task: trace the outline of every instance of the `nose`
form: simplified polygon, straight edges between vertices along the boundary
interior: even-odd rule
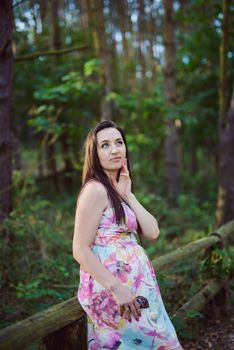
[[[114,143],[111,147],[111,153],[117,153],[118,151],[118,149],[116,145]]]

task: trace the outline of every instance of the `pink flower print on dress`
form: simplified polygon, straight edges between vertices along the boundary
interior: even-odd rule
[[[109,338],[104,344],[104,348],[109,349],[118,349],[118,346],[122,343],[118,340],[120,340],[121,336],[119,332],[113,331],[109,334]]]
[[[133,286],[135,290],[138,290],[141,285],[142,280],[144,280],[144,275],[145,274],[141,273],[139,274],[135,277],[133,278],[135,279],[133,283]]]
[[[106,258],[104,262],[104,266],[109,270],[113,272],[117,271],[116,270],[116,253],[114,252],[112,253]]]
[[[153,265],[151,261],[149,259],[147,262],[150,272],[153,277],[155,277],[155,273]]]
[[[136,230],[137,227],[135,214],[132,214],[130,210],[127,211],[129,211],[129,215],[127,217],[126,222],[128,229],[132,230],[132,231]]]
[[[118,328],[119,318],[120,317],[118,305],[117,304],[108,290],[102,290],[98,293],[96,293],[92,295],[91,305],[90,306],[90,310],[92,310],[92,313],[91,318],[92,318],[97,322],[97,326],[100,327],[105,327],[106,325],[117,329]]]
[[[152,348],[151,346],[152,350],[154,345],[155,345],[155,340],[156,338],[159,339],[167,341],[167,337],[164,336],[157,331],[155,330],[157,329],[150,330],[144,327],[140,326],[140,328],[144,333],[146,335],[151,337],[152,341]]]
[[[127,282],[128,278],[128,274],[130,273],[132,269],[131,269],[130,265],[122,261],[117,261],[117,275],[123,283]]]
[[[80,302],[85,302],[88,296],[92,293],[93,285],[93,280],[90,275],[86,272],[82,270],[80,270],[80,287],[77,292],[77,296]]]

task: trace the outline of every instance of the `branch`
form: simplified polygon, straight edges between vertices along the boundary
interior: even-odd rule
[[[19,1],[17,3],[13,4],[13,8],[17,7],[19,5],[24,2],[29,1],[27,0],[23,0]]]
[[[90,46],[82,46],[78,47],[73,47],[65,49],[58,50],[54,50],[41,52],[36,52],[30,55],[15,57],[14,60],[16,62],[20,61],[29,60],[43,56],[48,56],[59,55],[68,53],[76,51],[81,51],[86,50],[90,48]]]

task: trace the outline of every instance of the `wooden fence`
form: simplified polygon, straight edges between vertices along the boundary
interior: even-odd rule
[[[5,350],[32,349],[32,344],[41,343],[40,349],[59,350],[86,350],[86,319],[85,314],[76,297],[58,304],[1,330],[0,333],[0,349]],[[190,259],[204,250],[218,245],[222,247],[227,238],[234,232],[234,219],[205,238],[200,239],[181,247],[170,253],[155,259],[152,262],[157,272],[170,268],[182,260]],[[211,300],[223,287],[223,280],[211,279],[204,288],[181,307],[174,315],[186,319],[188,312],[192,310],[201,310],[207,302]]]

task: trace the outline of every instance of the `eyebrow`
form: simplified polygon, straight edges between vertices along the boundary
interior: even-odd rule
[[[109,142],[111,140],[104,140],[100,141],[100,144],[104,142]],[[115,140],[115,141],[122,140],[122,138],[118,138],[116,139]]]

